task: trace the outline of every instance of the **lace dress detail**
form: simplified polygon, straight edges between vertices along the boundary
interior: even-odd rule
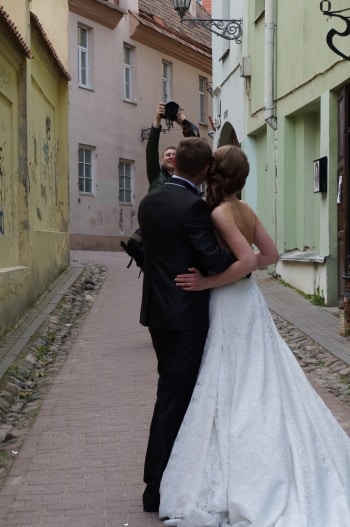
[[[308,381],[292,353],[277,331],[261,292],[253,277],[212,291],[210,305],[210,327],[198,380],[161,483],[160,517],[170,517],[168,524],[183,527],[350,527],[350,440]]]

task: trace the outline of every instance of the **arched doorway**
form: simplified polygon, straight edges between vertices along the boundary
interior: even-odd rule
[[[241,146],[239,142],[238,141],[236,133],[232,125],[228,122],[227,122],[223,125],[222,129],[218,143],[218,147],[228,145],[233,145],[239,147]],[[240,192],[236,194],[241,200],[241,192]]]
[[[240,146],[240,144],[238,141],[236,133],[233,127],[230,122],[225,122],[225,123],[222,128],[219,139],[218,143],[218,147],[226,145],[229,145]]]

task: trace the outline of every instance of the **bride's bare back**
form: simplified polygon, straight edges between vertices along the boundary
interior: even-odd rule
[[[256,226],[256,213],[251,209],[247,203],[236,198],[232,197],[219,205],[218,209],[221,209],[222,213],[228,217],[228,219],[235,223],[240,231],[251,246],[254,243]],[[225,246],[226,244],[219,232],[217,233]]]

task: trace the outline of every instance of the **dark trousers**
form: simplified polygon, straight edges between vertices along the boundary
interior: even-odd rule
[[[149,328],[158,362],[158,370],[159,376],[156,401],[150,428],[149,438],[144,467],[144,482],[155,489],[159,489],[161,478],[170,456],[171,450],[191,398],[196,381],[206,339],[207,331],[166,331]]]

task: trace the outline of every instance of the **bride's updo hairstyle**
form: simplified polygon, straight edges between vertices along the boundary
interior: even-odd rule
[[[211,210],[221,203],[228,197],[236,194],[244,187],[249,171],[249,162],[244,152],[239,147],[231,145],[225,145],[217,149],[213,155],[213,160],[209,169],[206,181],[207,181],[206,200]]]

